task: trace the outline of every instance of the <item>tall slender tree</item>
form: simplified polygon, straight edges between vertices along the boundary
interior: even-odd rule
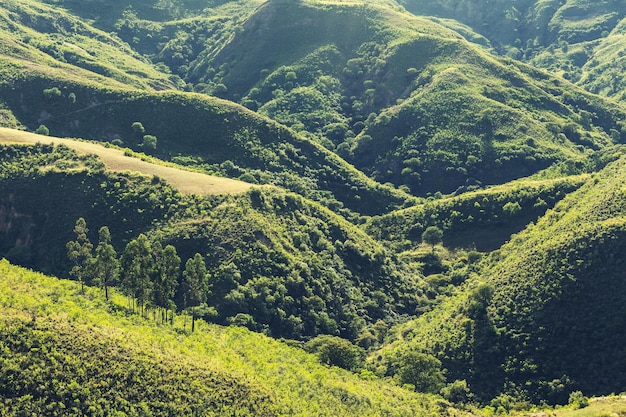
[[[81,292],[84,292],[84,285],[90,274],[93,261],[93,256],[92,254],[93,246],[88,237],[88,230],[85,219],[81,217],[75,222],[74,232],[77,240],[68,242],[66,246],[68,253],[68,257],[73,264],[70,274],[80,282],[81,286]]]
[[[105,292],[105,298],[109,300],[109,287],[116,284],[119,273],[120,264],[117,258],[117,254],[111,243],[111,239],[110,232],[107,226],[102,226],[99,231],[99,242],[95,252],[95,258],[93,264],[93,268],[94,276],[99,286],[103,287]]]
[[[205,261],[201,254],[197,253],[187,261],[183,275],[183,298],[185,307],[191,307],[192,317],[192,332],[195,330],[196,308],[206,302],[208,287],[208,276]]]
[[[155,305],[163,310],[167,317],[167,310],[172,306],[180,272],[180,266],[181,260],[176,251],[175,247],[171,245],[166,246],[164,250],[159,242],[155,242],[152,246],[155,263],[153,282],[153,300]],[[164,316],[162,321],[165,322]]]
[[[122,288],[125,293],[136,300],[143,313],[147,303],[151,300],[152,284],[151,277],[154,266],[154,262],[150,242],[144,234],[140,234],[137,239],[134,239],[128,243],[122,255],[121,263],[123,272],[122,281]]]

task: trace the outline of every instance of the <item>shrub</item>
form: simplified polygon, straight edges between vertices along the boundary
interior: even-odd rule
[[[334,336],[322,335],[314,338],[305,344],[305,348],[308,352],[316,354],[321,362],[328,365],[337,366],[349,370],[357,370],[362,366],[365,355],[364,349],[354,345],[347,340]]]
[[[48,136],[50,132],[49,133],[49,129],[46,126],[42,124],[36,129],[35,133],[42,135]]]

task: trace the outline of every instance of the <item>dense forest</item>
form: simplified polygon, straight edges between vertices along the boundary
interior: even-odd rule
[[[431,1],[205,0],[0,0],[0,258],[0,415],[38,415],[347,415],[484,416],[534,412],[569,417],[582,407],[591,417],[625,414],[620,394],[626,391],[626,374],[620,365],[626,358],[624,249],[626,108],[624,89],[626,11],[620,1],[554,0]]]

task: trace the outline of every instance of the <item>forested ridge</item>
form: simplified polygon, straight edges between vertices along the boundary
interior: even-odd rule
[[[583,407],[593,416],[620,412],[618,401],[587,398],[625,392],[626,380],[619,364],[624,360],[622,229],[626,105],[622,98],[624,12],[620,1],[489,1],[393,1],[148,1],[0,0],[0,126],[7,128],[0,136],[0,255],[5,275],[2,294],[0,414],[99,415],[496,415],[532,410],[566,416]],[[88,146],[103,155],[112,150],[127,158],[128,171],[84,151]],[[175,182],[154,174],[157,166],[171,168]],[[195,182],[200,174],[206,184],[220,183],[210,193]],[[44,136],[74,138],[59,145],[47,143]],[[225,354],[210,362],[205,353],[221,349]],[[287,392],[311,392],[297,403]],[[116,358],[115,367],[103,371],[104,358]]]

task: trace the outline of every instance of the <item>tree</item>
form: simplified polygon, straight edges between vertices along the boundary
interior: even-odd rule
[[[49,129],[44,125],[42,124],[36,129],[35,133],[42,135],[48,136],[50,133]]]
[[[441,366],[441,362],[433,356],[425,353],[414,351],[407,351],[400,355],[397,365],[398,369],[397,376],[401,384],[409,384],[413,386],[415,391],[429,393],[437,393],[444,386],[445,378]]]
[[[156,150],[157,146],[157,137],[152,135],[144,135],[143,137],[143,141],[142,146],[144,150],[149,151],[151,152]]]
[[[74,232],[77,240],[68,242],[66,246],[69,260],[74,264],[70,272],[70,274],[78,280],[81,284],[81,292],[84,292],[84,284],[90,273],[93,260],[92,252],[93,246],[88,237],[88,230],[85,219],[81,217],[77,220],[74,228]]]
[[[151,276],[154,264],[150,242],[144,234],[140,234],[137,239],[130,241],[127,245],[122,256],[121,262],[123,273],[121,285],[123,290],[127,295],[136,299],[143,312],[143,309],[150,298],[152,287]]]
[[[308,352],[316,354],[321,362],[325,364],[336,366],[349,370],[356,370],[362,366],[365,357],[365,353],[364,349],[354,345],[349,341],[339,337],[327,335],[321,335],[312,339],[306,343],[305,348]]]
[[[429,226],[422,234],[422,240],[423,242],[432,246],[432,250],[434,253],[434,246],[442,242],[443,236],[443,231],[436,226]]]
[[[108,288],[116,283],[118,277],[120,264],[117,258],[117,254],[111,243],[111,239],[110,232],[107,226],[102,226],[99,231],[99,242],[95,252],[95,257],[93,265],[94,277],[97,281],[99,285],[103,287],[105,292],[105,298],[109,300],[109,293]]]
[[[208,289],[208,278],[207,271],[204,259],[201,254],[196,253],[193,258],[188,259],[183,274],[183,298],[185,307],[191,307],[192,317],[192,332],[195,330],[196,307],[206,302]]]
[[[131,127],[133,131],[136,135],[141,137],[145,133],[145,129],[141,122],[140,122],[137,121],[132,123]]]
[[[166,246],[164,250],[159,242],[153,243],[153,253],[155,264],[153,282],[153,301],[156,306],[162,308],[167,316],[167,310],[172,306],[176,288],[178,284],[181,260],[177,253],[176,249],[171,245]]]

